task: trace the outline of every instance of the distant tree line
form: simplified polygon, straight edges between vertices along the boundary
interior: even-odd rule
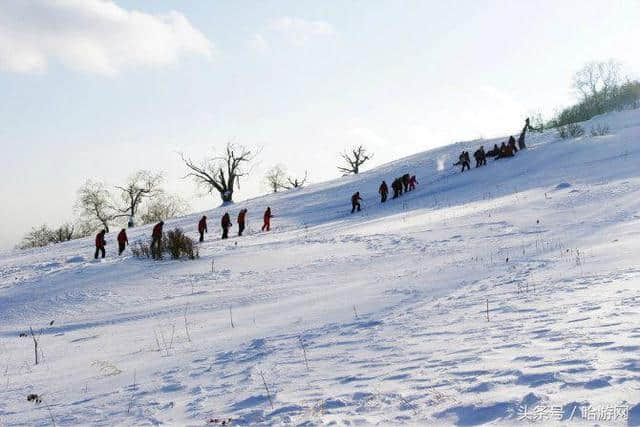
[[[558,112],[545,126],[550,129],[588,120],[595,116],[609,112],[640,108],[640,81],[632,80],[625,74],[622,65],[612,60],[607,62],[592,62],[587,64],[573,76],[573,88],[579,96],[579,102]]]
[[[166,193],[162,188],[163,174],[146,170],[140,170],[130,176],[123,185],[110,188],[105,182],[88,179],[77,191],[77,200],[74,208],[75,220],[54,228],[44,225],[32,228],[23,238],[18,247],[22,249],[40,247],[84,237],[91,235],[99,229],[109,232],[111,227],[115,225],[135,225],[137,218],[140,224],[148,224],[175,217],[187,212],[188,203],[178,196]]]

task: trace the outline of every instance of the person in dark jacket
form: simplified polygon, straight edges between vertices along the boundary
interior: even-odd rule
[[[495,143],[493,149],[487,152],[486,151],[485,157],[496,157],[500,153],[500,149],[497,145]]]
[[[467,170],[470,170],[470,162],[468,154],[468,152],[464,151],[463,150],[459,156],[459,161],[453,165],[461,165],[462,167],[461,172],[464,172],[465,168],[467,168]]]
[[[263,222],[262,231],[270,231],[270,219],[273,218],[270,207],[267,207],[267,208],[264,213],[263,218]]]
[[[200,220],[198,224],[198,231],[200,235],[199,242],[203,242],[204,240],[204,233],[208,233],[207,224],[207,217],[203,216]]]
[[[514,156],[512,147],[510,144],[506,144],[503,142],[500,148],[500,152],[496,158],[497,159],[505,158]]]
[[[153,227],[152,233],[152,237],[151,250],[153,260],[154,259],[162,259],[162,245],[161,240],[162,242],[163,228],[164,223],[165,222],[161,221]]]
[[[409,187],[410,175],[408,174],[404,174],[402,177],[402,182],[403,188],[405,193],[409,191]]]
[[[392,198],[395,199],[399,196],[398,184],[398,180],[397,178],[393,180],[391,186],[393,191],[393,195]]]
[[[476,168],[483,165],[486,165],[486,154],[482,145],[475,153],[474,151],[474,157],[476,161]]]
[[[120,256],[124,251],[129,242],[128,243],[128,238],[126,232],[126,231],[123,227],[117,237],[118,247],[119,252],[118,255]]]
[[[529,130],[533,130],[533,129],[530,124],[529,119],[528,117],[525,122],[525,125],[522,130],[519,136],[518,141],[518,146],[520,150],[522,150],[526,148],[525,139],[525,135],[528,129]]]
[[[515,154],[518,150],[516,146],[516,141],[514,137],[512,136],[511,135],[508,141],[508,146],[512,147],[511,148],[512,153]]]
[[[228,237],[228,233],[229,229],[232,225],[228,212],[226,212],[223,216],[221,220],[221,226],[223,230],[222,237],[222,239],[227,239]]]
[[[389,189],[385,181],[383,179],[382,183],[379,188],[379,193],[381,197],[381,203],[385,203],[387,199]]]
[[[102,256],[104,259],[106,254],[105,249],[105,244],[106,246],[105,236],[106,232],[103,228],[96,236],[95,240],[95,244],[96,248],[94,258],[97,260],[100,252]]]
[[[242,234],[245,228],[247,210],[248,209],[244,208],[240,210],[240,211],[237,218],[238,228],[238,236],[242,236]]]
[[[523,128],[523,130],[519,136],[518,141],[518,147],[521,151],[522,150],[526,148],[525,139],[525,132],[526,132]]]
[[[358,213],[361,209],[360,202],[362,200],[358,191],[351,196],[352,209],[351,213],[353,214],[356,210],[357,209]]]

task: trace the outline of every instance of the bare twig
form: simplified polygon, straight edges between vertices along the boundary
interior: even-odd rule
[[[184,323],[186,335],[189,342],[191,342],[191,339],[188,326],[187,314],[188,308],[188,303],[185,307],[184,316]]]
[[[127,413],[129,413],[132,407],[134,398],[134,394],[136,387],[136,370],[134,370],[134,375],[132,387],[132,391],[129,404],[128,406]]]
[[[272,408],[273,410],[274,408],[273,403],[270,392],[267,385],[265,378],[262,371],[259,372],[259,373],[263,381],[264,386],[267,393],[267,396],[269,401]]]
[[[30,333],[33,339],[34,343],[35,362],[35,365],[38,365],[39,360],[38,357],[38,340],[37,340],[33,331],[32,327],[30,327]]]
[[[307,359],[306,349],[304,345],[304,343],[301,336],[299,338],[299,343],[302,349],[305,363],[307,371],[309,371],[308,358]]]
[[[49,413],[52,424],[53,427],[56,427],[55,419],[54,418],[51,410],[48,404],[45,403],[46,406]]]

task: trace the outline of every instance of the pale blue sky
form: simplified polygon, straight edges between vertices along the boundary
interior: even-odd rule
[[[6,0],[0,4],[0,197],[0,248],[12,247],[31,226],[46,223],[52,226],[71,218],[77,189],[86,178],[102,179],[115,186],[137,169],[157,169],[166,171],[166,188],[190,200],[194,210],[217,206],[218,198],[197,198],[194,184],[179,179],[185,171],[175,152],[183,151],[197,159],[229,140],[263,148],[258,167],[236,195],[237,201],[266,192],[262,179],[265,170],[279,162],[298,175],[308,168],[311,179],[316,182],[339,176],[336,166],[338,152],[352,144],[363,143],[373,148],[378,163],[454,141],[514,133],[528,114],[539,109],[549,118],[554,109],[572,102],[571,77],[586,61],[615,58],[632,72],[640,70],[637,44],[640,39],[640,1],[625,1],[236,1],[168,0],[102,2],[98,0]]]

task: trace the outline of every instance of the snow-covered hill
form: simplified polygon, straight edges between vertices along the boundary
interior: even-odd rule
[[[229,209],[233,219],[244,206],[250,211],[248,236],[219,241],[217,225],[223,209],[207,211],[211,229],[196,261],[153,261],[115,255],[115,232],[107,236],[107,259],[93,262],[93,239],[78,240],[41,249],[2,254],[0,264],[0,425],[203,425],[210,421],[231,418],[234,425],[279,424],[442,424],[523,423],[531,420],[640,425],[640,242],[640,110],[602,115],[584,124],[587,136],[561,141],[554,131],[530,135],[527,150],[463,174],[450,166],[463,148],[473,152],[481,143],[487,150],[504,139],[459,143],[395,161],[362,174],[237,204]],[[406,172],[417,174],[418,189],[381,206],[376,193],[382,178],[390,181]],[[169,221],[166,228],[182,227],[194,236],[200,214]],[[271,206],[275,216],[271,233],[258,232],[264,207]],[[38,338],[41,363],[34,367],[33,339],[18,336],[32,326]],[[362,213],[350,214],[350,195],[359,189],[364,198]],[[611,135],[588,137],[589,129],[597,123],[609,124]],[[130,242],[149,236],[149,226],[129,231]],[[40,405],[26,400],[31,392],[43,397]]]

